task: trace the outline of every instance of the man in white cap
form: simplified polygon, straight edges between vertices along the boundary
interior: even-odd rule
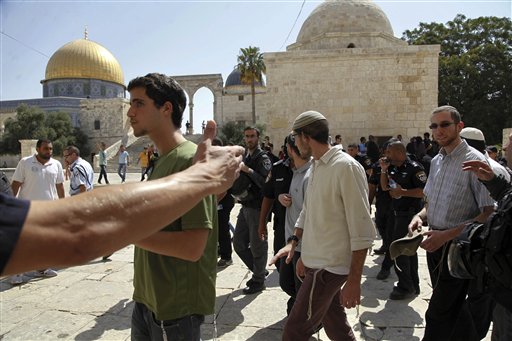
[[[368,188],[365,172],[362,166],[339,147],[333,147],[328,144],[329,132],[328,122],[323,115],[315,111],[307,111],[298,116],[294,122],[292,134],[295,138],[296,145],[303,156],[313,156],[314,160],[303,206],[295,227],[303,230],[301,257],[297,263],[297,275],[304,279],[284,329],[283,340],[309,340],[321,322],[330,338],[336,340],[355,340],[355,336],[347,320],[344,308],[352,308],[360,304],[362,271],[367,251],[372,244],[376,234],[370,215],[368,199]],[[279,257],[288,256],[286,262],[290,262],[299,239],[298,234],[271,260],[275,262]]]
[[[510,182],[511,175],[507,169],[499,163],[491,158],[488,154],[486,150],[486,144],[485,137],[482,131],[476,128],[472,127],[466,127],[461,130],[460,135],[470,146],[478,150],[482,154],[486,157],[487,161],[497,176],[503,176],[507,182]]]

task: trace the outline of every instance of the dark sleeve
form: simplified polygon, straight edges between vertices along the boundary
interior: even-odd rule
[[[18,240],[29,210],[30,202],[10,197],[0,193],[0,273],[1,275],[15,247]]]
[[[413,188],[424,188],[426,184],[427,178],[426,172],[425,172],[423,167],[418,163],[415,163],[413,169],[413,174],[412,176],[413,180],[412,180],[415,187]]]
[[[264,182],[262,193],[263,191],[263,196],[271,199],[275,199],[274,182],[274,177],[272,177],[272,172],[269,172],[265,184]]]
[[[258,188],[262,189],[268,174],[272,168],[272,164],[270,158],[264,153],[262,153],[258,160],[256,165],[255,166],[254,171],[251,175],[250,173],[249,176],[254,183],[255,183]]]
[[[490,193],[492,198],[497,201],[501,200],[504,196],[512,191],[512,184],[506,181],[505,177],[501,176],[495,176],[492,180],[488,181],[481,181],[485,186]]]

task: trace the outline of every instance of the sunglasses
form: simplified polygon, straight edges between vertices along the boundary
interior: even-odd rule
[[[428,127],[432,130],[439,128],[446,128],[450,126],[450,125],[454,125],[457,123],[453,122],[443,122],[439,124],[435,123],[433,123]]]

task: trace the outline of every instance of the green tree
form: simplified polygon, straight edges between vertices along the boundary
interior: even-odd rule
[[[244,140],[243,142],[244,137],[243,132],[247,125],[243,122],[235,122],[231,121],[226,123],[219,128],[218,137],[223,141],[224,145],[230,144],[237,145],[244,145]],[[260,124],[256,124],[256,128],[260,131],[260,137],[265,135],[265,125]]]
[[[252,123],[256,124],[255,94],[255,86],[257,82],[262,83],[262,77],[266,72],[266,67],[263,59],[263,55],[259,52],[261,50],[257,47],[250,46],[247,48],[241,48],[240,53],[237,58],[238,64],[237,62],[236,68],[241,74],[241,80],[242,84],[251,85],[252,107]]]
[[[481,129],[484,133],[488,144],[501,142],[502,128],[512,126],[511,96],[512,92],[512,24],[510,18],[486,17],[481,17],[474,19],[468,19],[460,14],[446,24],[434,23],[420,23],[419,27],[404,32],[402,38],[411,44],[421,45],[428,44],[441,44],[441,50],[439,61],[439,90],[438,101],[439,105],[449,104],[457,108],[461,113],[466,126],[472,126]]]
[[[5,131],[0,144],[0,153],[18,154],[20,150],[19,140],[26,139],[37,139],[46,138],[52,140],[55,155],[60,155],[66,145],[76,145],[81,151],[82,156],[90,154],[87,138],[83,132],[77,128],[73,128],[68,114],[61,112],[51,112],[47,113],[37,107],[30,107],[26,105],[22,105],[17,108],[17,115],[5,121]]]

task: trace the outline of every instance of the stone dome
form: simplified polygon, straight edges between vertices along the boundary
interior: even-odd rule
[[[384,12],[371,0],[326,0],[313,11],[305,21],[300,31],[297,39],[297,43],[304,44],[319,36],[333,34],[354,34],[377,33],[383,33],[393,37],[393,31],[390,23]]]
[[[106,48],[95,42],[85,39],[79,39],[68,43],[57,50],[51,57],[46,67],[45,78],[43,82],[58,79],[93,79],[111,82],[124,86],[124,76],[120,64],[116,59]]]
[[[226,80],[225,87],[234,86],[247,86],[246,84],[242,84],[241,79],[241,74],[239,70],[235,68],[229,75]],[[264,86],[264,82],[262,78],[262,82],[258,82],[257,81],[256,86]]]

